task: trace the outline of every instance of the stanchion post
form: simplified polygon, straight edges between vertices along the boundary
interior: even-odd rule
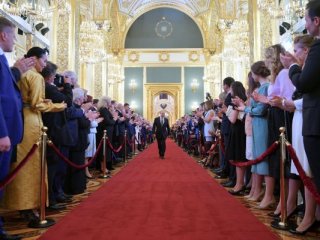
[[[27,225],[31,228],[46,228],[55,224],[55,221],[51,219],[46,219],[46,215],[45,211],[46,207],[46,197],[47,193],[46,188],[46,168],[47,170],[46,163],[46,155],[47,137],[47,133],[46,133],[48,129],[47,127],[42,127],[41,144],[40,142],[41,150],[41,161],[40,192],[40,214],[39,219],[35,220],[33,220]]]
[[[106,142],[108,138],[107,135],[107,130],[104,130],[103,141],[103,154],[102,169],[103,173],[102,174],[99,178],[101,178],[105,179],[109,177],[106,173],[107,167],[106,169],[107,159],[106,160],[107,156]]]
[[[287,207],[286,190],[285,171],[286,151],[286,144],[285,131],[286,131],[285,127],[282,127],[278,130],[280,130],[280,155],[281,153],[280,162],[280,192],[281,212],[280,221],[276,220],[275,220],[271,222],[271,226],[277,229],[284,230],[288,230],[289,226],[287,222]]]
[[[125,130],[124,141],[124,161],[126,164],[127,160],[127,130]]]

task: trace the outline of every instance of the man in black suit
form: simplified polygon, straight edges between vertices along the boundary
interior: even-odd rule
[[[45,81],[45,93],[46,99],[50,99],[54,103],[58,103],[65,102],[69,108],[72,104],[73,95],[71,85],[71,79],[56,74],[57,69],[57,65],[53,63],[48,61],[43,69],[41,73]],[[47,156],[48,186],[48,191],[49,203],[48,210],[62,210],[66,208],[62,205],[58,205],[58,200],[61,201],[61,199],[65,200],[61,193],[62,189],[62,184],[58,184],[60,179],[63,174],[64,177],[66,170],[66,165],[55,153],[51,148],[47,148]],[[48,112],[42,114],[43,123],[48,129],[47,135],[60,150],[63,148],[60,143],[60,138],[61,134],[57,132],[62,126],[66,122],[65,112]],[[57,76],[62,78],[58,82],[62,85],[56,86],[54,82]],[[64,153],[66,151],[61,151]]]
[[[306,24],[305,26],[309,34],[317,38],[318,38],[310,48],[304,67],[299,66],[297,60],[289,52],[285,55],[281,55],[281,60],[284,66],[289,69],[289,76],[298,91],[303,94],[303,128],[302,132],[304,140],[305,149],[311,170],[313,173],[315,183],[319,193],[320,191],[320,164],[319,157],[320,135],[320,38],[320,0],[311,0],[306,6],[306,12],[305,16]]]
[[[161,159],[165,159],[164,158],[166,147],[166,142],[165,144],[166,139],[170,132],[169,123],[168,119],[166,118],[165,117],[165,113],[166,112],[162,111],[160,112],[160,116],[154,119],[153,128],[152,133],[153,131],[153,135],[157,138],[158,145],[159,155]]]

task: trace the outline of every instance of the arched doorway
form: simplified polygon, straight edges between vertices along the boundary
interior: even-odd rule
[[[146,114],[148,120],[152,121],[156,117],[157,117],[160,111],[163,110],[165,111],[167,115],[169,120],[169,124],[174,123],[181,115],[181,96],[182,84],[145,84],[146,99],[143,101],[150,104],[145,104],[144,106]],[[168,96],[168,100],[160,99],[160,94],[165,94]]]

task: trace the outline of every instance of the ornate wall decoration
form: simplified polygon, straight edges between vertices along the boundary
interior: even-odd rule
[[[199,53],[195,51],[191,51],[189,54],[189,60],[193,62],[199,61],[199,57],[200,57]]]
[[[272,45],[272,38],[273,34],[272,27],[273,25],[270,23],[271,17],[268,12],[264,12],[264,10],[261,14],[260,22],[261,36],[261,58],[264,59],[265,51],[266,48]]]
[[[133,52],[129,52],[128,57],[128,59],[129,61],[134,63],[135,62],[139,61],[139,57],[140,57],[139,53],[135,52],[137,51],[131,51]]]
[[[195,16],[207,11],[209,7],[211,1],[209,0],[191,0],[187,1],[183,0],[118,0],[119,10],[123,13],[130,16],[134,16],[135,15],[143,9],[148,8],[154,8],[155,6],[164,5],[169,5],[180,8],[183,7],[185,11],[190,13]]]
[[[70,21],[70,6],[64,1],[59,1],[58,4],[58,14],[57,45],[57,62],[59,65],[59,71],[65,71],[69,69],[69,47],[68,40],[70,37],[69,25]]]
[[[100,98],[102,95],[103,94],[102,89],[102,63],[100,62],[95,64],[95,70],[94,68],[95,73],[94,80],[94,94],[95,98]]]
[[[159,53],[159,60],[162,62],[166,62],[170,60],[170,54],[168,52],[164,51],[164,52]]]
[[[158,21],[155,27],[155,31],[158,37],[160,37],[164,39],[168,37],[172,34],[173,30],[172,23],[169,21],[164,17],[159,21]]]

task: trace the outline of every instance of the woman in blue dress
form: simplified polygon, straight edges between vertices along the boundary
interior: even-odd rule
[[[242,101],[238,101],[238,110],[243,111],[248,114],[252,117],[252,132],[253,142],[252,146],[253,158],[255,159],[267,150],[268,146],[268,130],[267,113],[268,105],[260,102],[256,102],[252,97],[250,106],[246,106]],[[255,185],[253,191],[252,197],[248,200],[257,201],[263,196],[262,185],[263,180],[265,177],[266,187],[267,189],[269,184],[268,178],[269,172],[268,161],[262,161],[262,162],[252,166],[251,170],[253,175],[252,176],[256,184]],[[263,61],[258,61],[251,66],[251,70],[252,76],[255,81],[260,83],[260,87],[257,89],[257,93],[261,95],[268,96],[268,91],[269,83],[267,78],[270,74],[270,70],[268,69]]]

